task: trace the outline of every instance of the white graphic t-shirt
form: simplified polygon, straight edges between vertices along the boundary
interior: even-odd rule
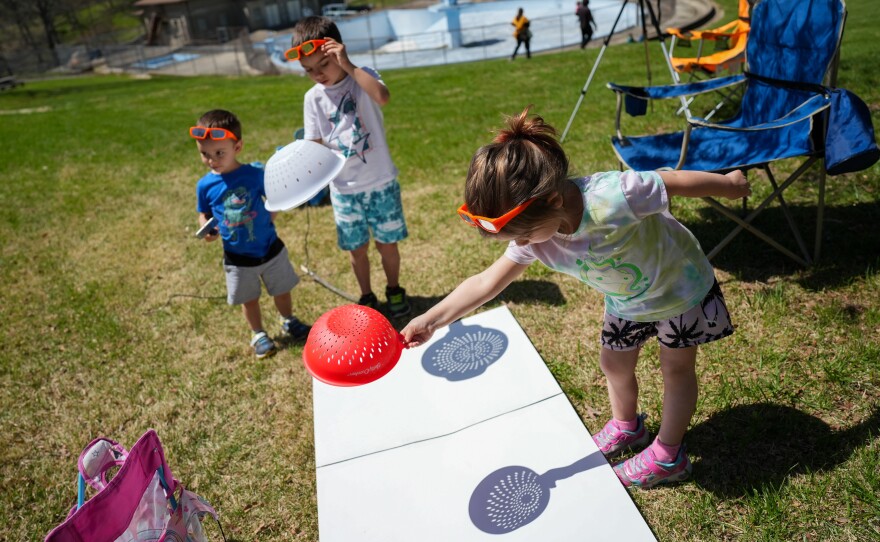
[[[605,294],[606,311],[612,315],[632,321],[647,322],[665,320],[683,313],[700,303],[714,283],[714,271],[695,237],[668,212],[669,202],[664,183],[658,173],[626,171],[599,173],[574,181],[584,194],[584,213],[578,229],[571,235],[558,234],[543,243],[518,246],[512,241],[504,254],[518,264],[529,264],[537,259],[549,267],[573,276]]]
[[[331,190],[345,194],[358,193],[379,187],[395,179],[399,173],[391,158],[385,136],[382,110],[357,83],[351,76],[346,76],[343,80],[332,86],[316,84],[304,96],[304,139],[321,140],[332,149],[341,153],[346,159],[345,167],[331,184]],[[361,67],[365,71],[381,82],[379,74],[370,68]]]

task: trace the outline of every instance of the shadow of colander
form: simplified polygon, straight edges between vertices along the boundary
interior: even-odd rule
[[[558,481],[599,466],[607,465],[607,461],[600,451],[596,451],[566,467],[552,469],[541,475],[526,467],[518,466],[504,467],[493,472],[484,478],[472,493],[469,505],[469,513],[472,523],[482,531],[491,534],[503,534],[511,532],[537,519],[543,512],[549,503],[550,491]]]
[[[507,336],[502,332],[477,325],[464,325],[460,320],[450,325],[447,335],[431,345],[422,356],[422,367],[430,374],[452,381],[466,380],[482,374],[487,367],[499,359],[505,353],[508,343]]]

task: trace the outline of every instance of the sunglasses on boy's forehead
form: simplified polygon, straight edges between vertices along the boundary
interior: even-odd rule
[[[469,211],[466,203],[461,205],[457,212],[460,218],[471,226],[480,228],[489,233],[495,234],[499,233],[506,224],[525,210],[536,198],[531,198],[498,218],[490,218],[482,216],[473,215]]]
[[[299,45],[288,49],[285,53],[285,58],[288,60],[294,61],[298,60],[304,56],[309,56],[316,52],[319,48],[328,41],[324,39],[307,40]]]
[[[217,140],[231,139],[237,142],[238,138],[230,131],[223,128],[211,128],[199,126],[194,126],[189,129],[190,136],[195,139],[202,140],[208,139]]]

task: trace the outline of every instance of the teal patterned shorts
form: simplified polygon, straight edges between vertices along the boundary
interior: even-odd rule
[[[374,239],[378,242],[386,244],[395,243],[406,238],[408,234],[402,208],[399,183],[395,180],[376,189],[354,194],[342,194],[331,192],[331,200],[337,229],[338,245],[342,250],[351,251],[369,242],[371,232]]]

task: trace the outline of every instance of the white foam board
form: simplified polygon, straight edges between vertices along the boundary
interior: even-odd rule
[[[432,374],[425,369],[423,358],[435,344],[441,345],[454,325],[437,331],[428,344],[404,351],[399,362],[391,372],[377,381],[359,387],[335,387],[313,379],[313,393],[315,425],[315,456],[317,466],[331,463],[451,432],[471,424],[547,398],[561,392],[560,388],[535,349],[507,307],[500,307],[462,320],[461,325],[466,333],[490,335],[496,339],[500,333],[507,339],[507,345],[501,357],[483,369],[482,373],[469,378],[454,380]]]
[[[324,542],[377,541],[473,541],[490,540],[542,542],[591,540],[648,541],[656,540],[624,488],[587,433],[575,411],[563,394],[446,436],[318,468],[317,475],[320,540]],[[507,484],[509,489],[492,495],[481,488],[483,481],[500,479],[491,475],[501,470],[514,476]],[[540,496],[547,498],[545,507],[529,508],[530,503],[540,502]],[[480,505],[471,513],[471,500]]]
[[[655,540],[654,536],[529,339],[505,306],[476,315],[437,332],[428,345],[405,351],[397,367],[381,379],[356,388],[334,387],[315,380],[313,386],[320,541],[433,541],[526,540],[530,541],[611,540]],[[451,357],[476,360],[473,370],[458,370],[464,365],[445,362]]]

